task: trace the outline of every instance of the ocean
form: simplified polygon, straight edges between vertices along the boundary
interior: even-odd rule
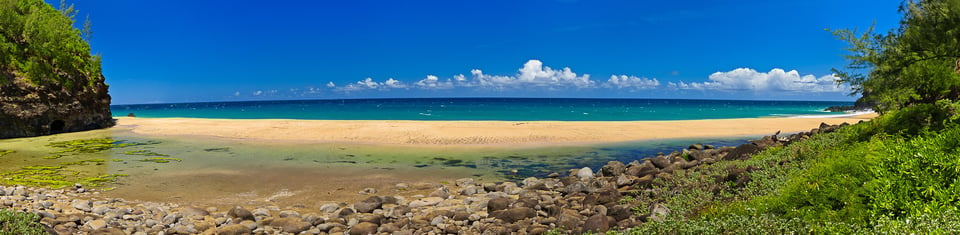
[[[550,98],[414,98],[410,99],[357,99],[223,102],[111,105],[114,116],[125,116],[132,113],[139,117],[162,118],[179,117],[194,118],[257,119],[349,120],[492,120],[515,121],[626,121],[653,120],[686,120],[819,115],[841,114],[822,111],[829,106],[851,105],[852,102],[797,101],[688,100],[678,99],[572,99]]]

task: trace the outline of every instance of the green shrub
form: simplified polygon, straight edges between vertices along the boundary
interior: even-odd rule
[[[59,84],[67,87],[84,86],[92,85],[96,79],[87,79],[100,77],[101,64],[99,56],[91,55],[89,44],[84,40],[82,31],[74,27],[76,11],[70,6],[62,3],[60,11],[41,0],[0,0],[0,68],[9,71],[15,71],[33,83],[39,85]],[[0,85],[10,81],[4,76],[0,76]]]
[[[4,210],[0,210],[0,235],[34,235],[47,234],[44,230],[43,225],[39,223],[40,218],[37,214]]]

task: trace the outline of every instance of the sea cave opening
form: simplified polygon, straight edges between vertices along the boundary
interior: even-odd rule
[[[50,132],[52,133],[56,133],[63,132],[65,129],[65,122],[62,120],[54,120],[50,125]]]

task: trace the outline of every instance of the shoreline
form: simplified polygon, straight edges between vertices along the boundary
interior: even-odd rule
[[[677,139],[764,135],[780,131],[784,133],[807,131],[823,122],[832,125],[870,120],[877,114],[857,114],[850,116],[751,118],[668,121],[414,121],[392,120],[304,120],[282,119],[213,119],[191,118],[141,118],[117,117],[117,127],[127,127],[135,134],[162,136],[203,136],[238,140],[281,142],[377,144],[384,145],[428,146],[487,146],[518,145],[544,147],[565,145],[609,143],[667,139]]]
[[[675,186],[666,185],[677,173],[698,168],[731,169],[722,173],[720,180],[695,187],[709,188],[716,192],[738,188],[751,179],[745,173],[756,169],[749,167],[737,168],[736,162],[746,159],[766,148],[788,145],[817,134],[833,132],[845,125],[826,125],[811,131],[781,136],[773,135],[736,147],[718,147],[696,144],[672,153],[631,162],[611,161],[596,170],[587,167],[571,170],[566,174],[552,174],[546,178],[528,177],[519,182],[479,182],[472,178],[462,178],[444,183],[411,184],[399,183],[387,189],[360,191],[366,199],[345,199],[318,205],[279,206],[272,200],[257,202],[234,202],[216,206],[188,201],[164,202],[129,200],[79,186],[63,189],[28,188],[21,186],[0,186],[0,208],[37,214],[47,230],[62,234],[278,234],[282,233],[301,234],[368,234],[385,233],[404,234],[449,233],[542,234],[550,231],[575,234],[587,232],[623,231],[652,221],[661,221],[672,212],[656,198],[671,196],[663,190],[676,190]],[[650,190],[649,197],[632,197],[638,190]],[[281,190],[277,197],[293,196],[293,191]],[[401,196],[397,194],[414,193],[407,190],[420,190],[417,195]]]

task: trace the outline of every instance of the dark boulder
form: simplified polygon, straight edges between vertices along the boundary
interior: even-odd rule
[[[600,171],[603,176],[618,176],[624,174],[626,167],[622,162],[618,161],[611,161],[602,167]]]
[[[377,234],[378,230],[377,232],[379,226],[376,224],[368,222],[361,222],[350,229],[349,234],[352,235],[360,235]]]
[[[671,165],[671,163],[669,159],[665,157],[661,156],[656,156],[658,157],[648,158],[648,159],[653,165],[660,169],[663,169]]]
[[[583,226],[583,232],[605,232],[610,229],[610,225],[612,221],[610,218],[605,215],[600,214],[596,214],[588,218],[585,222]]]
[[[282,231],[288,233],[292,233],[296,234],[308,230],[312,226],[310,223],[302,221],[298,218],[290,217],[283,218],[278,218],[273,220],[270,224],[270,226],[277,227]]]
[[[687,148],[690,150],[704,150],[705,148],[703,144],[699,143],[691,145]]]
[[[537,214],[535,210],[531,208],[523,207],[518,207],[516,208],[512,208],[504,210],[497,210],[499,211],[490,212],[490,216],[497,218],[509,223],[513,223],[527,218],[531,218],[536,216]]]
[[[723,160],[740,160],[749,159],[753,155],[760,152],[762,149],[756,145],[752,144],[743,144],[729,151]]]
[[[503,210],[509,208],[513,201],[509,198],[501,197],[497,197],[499,198],[490,199],[487,204],[487,208],[488,212],[498,211],[499,210]]]
[[[626,170],[625,174],[640,177],[647,175],[654,175],[659,173],[659,169],[650,162],[652,161],[643,161],[643,163],[631,164]]]
[[[227,213],[228,216],[234,218],[238,218],[242,220],[255,220],[255,218],[250,211],[247,210],[241,207],[237,206],[230,209]]]
[[[378,196],[371,196],[364,200],[355,204],[354,205],[354,210],[355,208],[358,213],[370,213],[377,209],[378,209],[382,206],[383,202],[382,198]]]

